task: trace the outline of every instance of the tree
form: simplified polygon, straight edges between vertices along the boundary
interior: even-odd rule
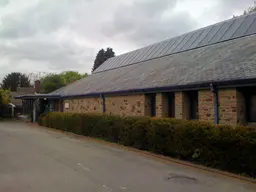
[[[9,103],[11,98],[11,94],[9,90],[0,89],[0,105],[4,105]]]
[[[112,48],[107,48],[106,51],[103,49],[100,50],[96,56],[96,58],[94,62],[94,65],[92,69],[92,73],[95,70],[103,63],[108,59],[115,56],[115,51],[114,53]]]
[[[81,74],[75,71],[66,71],[59,74],[48,74],[40,79],[41,84],[41,88],[42,92],[49,93],[54,91],[75,81],[80,80],[80,79],[88,76],[88,74],[87,73],[83,74]]]
[[[245,10],[244,9],[243,15],[249,14],[255,12],[256,12],[256,1],[254,1],[254,5]],[[233,18],[238,17],[235,15],[233,15]]]
[[[5,76],[2,82],[2,88],[5,89],[10,89],[12,91],[16,91],[18,86],[23,87],[30,87],[31,85],[30,86],[30,81],[27,75],[25,74],[24,74],[17,72],[13,72],[15,73],[11,73]]]
[[[94,61],[94,65],[92,69],[92,72],[100,66],[105,60],[105,53],[104,49],[101,49],[96,56],[96,59]]]
[[[107,59],[115,56],[115,51],[114,53],[112,48],[107,48],[107,51],[106,49],[104,56],[105,54],[105,60],[107,60]]]
[[[66,85],[75,81],[80,80],[80,79],[88,76],[88,74],[87,73],[83,74],[81,74],[75,71],[65,71],[64,73],[63,71],[60,75],[63,79],[64,80],[64,84]]]
[[[256,1],[254,1],[254,5],[250,7],[246,10],[244,11],[244,15],[251,13],[256,12]]]
[[[8,104],[9,103],[11,98],[11,94],[9,90],[0,89],[0,119],[3,115],[3,109],[4,105]]]
[[[47,93],[53,92],[54,91],[64,86],[65,86],[64,80],[60,75],[56,74],[49,74],[44,77],[40,79],[41,84],[41,88],[42,92]]]

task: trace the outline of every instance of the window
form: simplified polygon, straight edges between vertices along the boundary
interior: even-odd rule
[[[147,102],[147,106],[146,115],[152,116],[156,116],[156,94],[147,94],[146,97]]]
[[[175,97],[174,93],[168,93],[166,94],[167,98],[167,109],[168,117],[173,118],[175,117]]]
[[[198,91],[189,91],[188,93],[187,91],[188,104],[187,102],[188,108],[188,119],[194,120],[192,119],[198,119]]]
[[[256,94],[254,95],[250,95],[249,104],[249,114],[248,119],[249,117],[249,122],[256,122]]]
[[[256,122],[256,90],[254,86],[250,86],[246,87],[241,87],[237,88],[237,109],[238,123],[243,124],[247,124],[245,123],[252,124],[252,123],[255,124]]]
[[[256,122],[256,93],[255,88],[250,87],[248,88],[244,88],[243,92],[245,96],[246,113],[245,118],[246,116],[246,121],[249,122]]]

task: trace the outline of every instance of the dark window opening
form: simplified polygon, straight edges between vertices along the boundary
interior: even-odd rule
[[[250,119],[250,122],[256,122],[256,94],[252,95],[251,94],[250,101],[250,117],[249,115]]]
[[[59,107],[60,112],[64,112],[64,104],[63,100],[60,100],[60,107],[59,105],[60,109]]]
[[[188,116],[189,114],[188,118],[192,120],[194,119],[198,119],[198,91],[189,91],[188,93],[187,91],[188,103]]]
[[[254,122],[252,123],[256,122],[256,90],[251,87],[252,88],[244,88],[242,91],[244,97],[245,105],[246,110],[244,115],[246,122]]]
[[[167,102],[168,107],[167,111],[168,113],[168,117],[173,118],[175,117],[175,94],[173,93],[167,93],[166,96],[167,94],[167,98],[168,104]]]
[[[45,98],[46,99],[40,99],[39,102],[40,102],[39,104],[40,112],[39,110],[40,114],[47,112],[51,111],[50,110],[49,104],[49,100]]]
[[[147,95],[148,105],[148,112],[150,116],[156,116],[156,94],[147,94],[146,97]]]

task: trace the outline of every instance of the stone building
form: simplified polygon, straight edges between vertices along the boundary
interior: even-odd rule
[[[251,14],[238,17],[203,28],[154,44],[109,59],[98,68],[89,76],[51,93],[46,95],[34,95],[19,97],[25,99],[39,99],[46,98],[55,106],[54,109],[65,112],[92,113],[102,113],[129,116],[146,116],[169,117],[180,119],[197,119],[201,121],[206,121],[217,124],[246,124],[256,122],[256,14]]]

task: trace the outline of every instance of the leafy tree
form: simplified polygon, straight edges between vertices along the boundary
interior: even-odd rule
[[[255,12],[256,12],[256,1],[254,1],[254,5],[245,10],[244,9],[243,15],[249,14]],[[233,18],[238,17],[235,15],[233,15]]]
[[[94,65],[92,69],[92,72],[100,66],[105,60],[105,53],[104,49],[101,49],[96,56],[96,59],[94,61]]]
[[[29,77],[25,74],[24,74],[17,72],[13,72],[15,73],[11,73],[5,76],[2,82],[2,88],[5,89],[10,89],[12,91],[16,91],[18,86],[23,87],[29,87],[31,86],[30,83]]]
[[[49,93],[54,91],[75,81],[88,76],[88,74],[87,73],[83,74],[73,71],[68,71],[58,74],[48,74],[40,79],[41,83],[41,88],[42,92]]]
[[[94,62],[94,65],[92,69],[92,73],[95,70],[103,63],[108,59],[115,56],[115,51],[114,53],[112,48],[107,48],[106,51],[103,49],[100,50],[96,56],[96,58]]]
[[[0,121],[2,116],[3,116],[3,109],[4,105],[5,105],[9,103],[11,98],[11,94],[10,90],[8,90],[0,89]]]
[[[63,79],[64,80],[64,84],[66,85],[75,81],[80,80],[80,79],[88,76],[88,74],[87,73],[83,74],[78,73],[80,72],[72,71],[64,71],[66,72],[62,72],[60,75]]]
[[[8,104],[9,103],[11,98],[11,94],[10,90],[8,90],[0,89],[0,105]]]
[[[54,91],[64,86],[65,86],[64,80],[60,75],[56,74],[49,74],[45,76],[46,77],[41,78],[40,83],[41,81],[41,88],[42,92],[49,93]]]
[[[251,13],[256,12],[256,1],[254,1],[254,5],[250,7],[246,10],[244,11],[244,15]]]
[[[107,59],[115,56],[115,51],[114,53],[112,48],[107,48],[104,55],[105,55],[105,60],[107,60]]]

